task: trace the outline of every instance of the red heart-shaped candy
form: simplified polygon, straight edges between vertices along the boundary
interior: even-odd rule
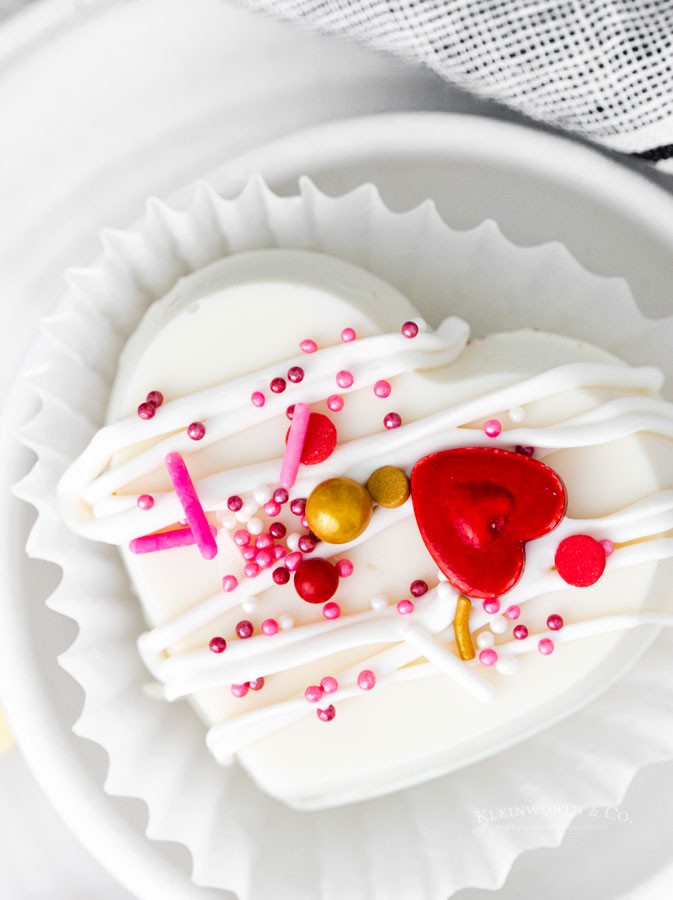
[[[554,529],[562,519],[566,508],[566,493],[562,480],[552,469],[535,459],[498,448],[479,447],[448,450],[429,455],[416,464],[411,475],[411,493],[415,516],[423,541],[438,566],[452,584],[466,595],[483,599],[497,597],[509,591],[521,577],[525,560],[525,542],[540,537]]]

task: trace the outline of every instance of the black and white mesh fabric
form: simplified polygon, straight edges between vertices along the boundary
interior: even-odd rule
[[[247,4],[328,32],[348,36],[411,61],[427,65],[449,80],[476,93],[501,102],[543,122],[577,133],[612,149],[654,161],[673,160],[673,0],[423,0],[246,0]]]

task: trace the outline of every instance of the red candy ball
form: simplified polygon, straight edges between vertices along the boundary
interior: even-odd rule
[[[300,597],[308,603],[323,603],[329,600],[336,592],[339,582],[339,576],[336,568],[326,560],[315,558],[302,561],[296,569],[294,580],[294,587]]]
[[[310,413],[307,430],[301,457],[301,463],[305,465],[315,465],[328,459],[336,447],[337,439],[337,430],[331,420],[325,415],[318,413]],[[288,430],[286,437],[287,442]]]
[[[579,587],[587,587],[597,582],[604,572],[606,564],[605,550],[598,541],[587,535],[580,534],[565,538],[558,546],[555,557],[555,564],[560,576],[566,583]]]

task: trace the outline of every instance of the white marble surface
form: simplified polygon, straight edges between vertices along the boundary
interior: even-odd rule
[[[314,123],[365,112],[410,109],[458,110],[518,119],[499,108],[471,98],[426,73],[363,50],[257,18],[217,0],[109,2],[42,0],[0,26],[0,114],[5,126],[0,152],[0,194],[2,201],[0,298],[6,323],[1,355],[0,386],[6,388],[30,341],[37,319],[58,297],[62,266],[86,263],[96,251],[98,228],[103,224],[124,226],[138,215],[148,193],[165,194],[256,144]],[[589,896],[602,900],[661,900],[673,892],[673,763],[660,763],[640,772],[621,806],[631,822],[600,821],[606,828],[571,829],[560,848],[525,852],[498,893],[466,889],[455,896],[461,900]],[[110,877],[61,823],[16,750],[0,758],[0,896],[18,900],[119,900],[133,896]],[[78,692],[68,694],[68,677],[58,667],[53,656],[73,639],[70,623],[40,607],[38,597],[30,615],[44,642],[44,672],[64,689],[63,721],[74,720],[82,700]],[[74,739],[68,749],[92,775],[92,801],[142,830],[144,811],[137,802],[105,798],[100,789],[106,762],[100,749]],[[158,845],[152,848],[164,872],[177,871],[172,895],[187,900],[227,895],[187,886],[188,862],[181,847]],[[667,177],[651,173],[651,178],[665,184]]]

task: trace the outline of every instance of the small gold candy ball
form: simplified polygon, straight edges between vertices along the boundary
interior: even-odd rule
[[[346,543],[355,539],[366,529],[372,514],[372,500],[366,488],[355,480],[345,477],[335,477],[321,483],[311,492],[306,505],[305,514],[310,528],[316,536],[327,543],[338,544]]]
[[[373,472],[368,481],[367,486],[368,491],[374,501],[384,507],[395,508],[404,504],[408,498],[410,493],[409,482],[404,472],[397,467],[389,466],[383,466]]]

